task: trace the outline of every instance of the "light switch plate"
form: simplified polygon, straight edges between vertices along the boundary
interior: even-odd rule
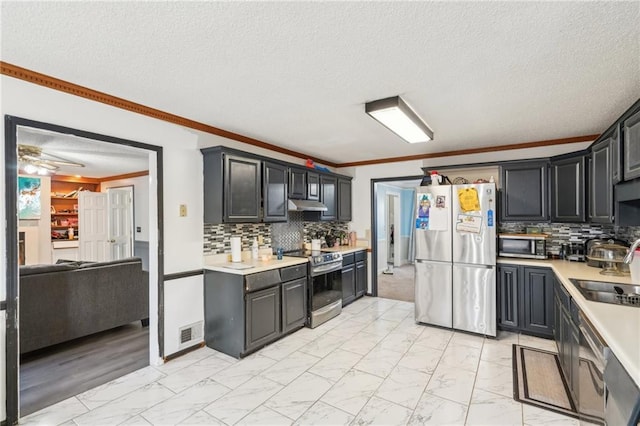
[[[187,215],[187,208],[186,204],[181,204],[179,210],[179,216],[182,217],[186,217]]]

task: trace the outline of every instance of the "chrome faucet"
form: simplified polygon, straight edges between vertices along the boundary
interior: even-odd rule
[[[629,250],[629,251],[624,258],[623,261],[626,264],[630,264],[632,261],[634,257],[635,250],[640,246],[640,239],[639,237],[632,245]]]

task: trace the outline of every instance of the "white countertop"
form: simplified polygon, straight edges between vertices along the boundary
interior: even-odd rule
[[[361,251],[367,251],[369,247],[363,246],[338,246],[340,247],[326,248],[322,248],[321,251],[324,252],[338,252],[343,254],[347,254],[356,252]]]
[[[247,275],[274,269],[308,263],[308,259],[306,258],[283,256],[283,259],[279,260],[274,255],[264,260],[258,260],[246,259],[241,262],[235,263],[220,260],[219,258],[205,258],[203,269],[208,270],[240,275]],[[244,269],[232,269],[238,265],[245,266],[250,266],[250,268]]]
[[[602,337],[636,383],[640,388],[640,308],[596,302],[586,300],[569,280],[571,278],[631,284],[630,276],[622,277],[599,275],[601,269],[588,266],[584,263],[559,260],[532,260],[508,258],[498,258],[498,264],[510,264],[551,268],[573,299]]]

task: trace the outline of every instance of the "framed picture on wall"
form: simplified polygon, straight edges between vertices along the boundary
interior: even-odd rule
[[[41,179],[36,177],[28,177],[18,176],[18,218],[22,220],[40,219],[41,213]]]

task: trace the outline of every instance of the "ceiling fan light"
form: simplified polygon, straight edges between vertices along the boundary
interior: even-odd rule
[[[433,139],[433,132],[426,124],[399,96],[388,98],[370,102],[365,104],[365,112],[397,135],[409,143],[427,142]]]
[[[27,164],[23,167],[23,171],[28,174],[35,174],[38,170],[39,169],[35,166],[31,164]]]
[[[40,175],[48,175],[50,171],[43,167],[39,167],[37,170],[37,174]]]

